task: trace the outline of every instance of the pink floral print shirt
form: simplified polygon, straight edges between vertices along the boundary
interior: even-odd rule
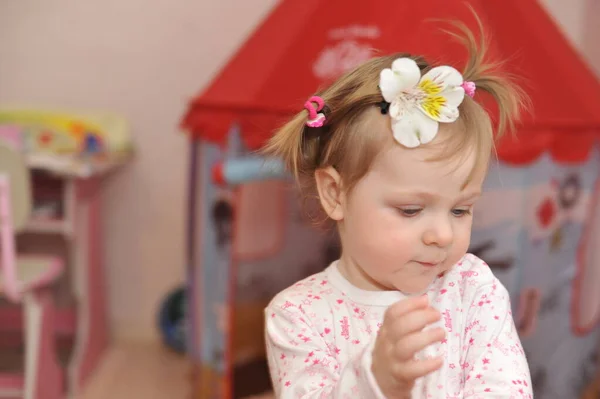
[[[352,286],[340,273],[335,262],[324,271],[299,282],[278,294],[266,309],[266,336],[270,370],[277,398],[287,399],[314,398],[384,398],[370,370],[372,348],[387,307],[406,297],[400,292],[383,292],[365,291]],[[441,369],[417,381],[412,393],[412,398],[470,398],[533,398],[529,369],[513,320],[508,292],[483,261],[468,253],[457,265],[434,281],[427,292],[431,304],[443,314],[439,324],[447,330],[446,340],[428,348],[418,356],[442,356],[446,359]]]

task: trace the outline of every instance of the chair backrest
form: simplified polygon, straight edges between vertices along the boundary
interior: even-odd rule
[[[0,264],[3,280],[3,290],[10,299],[20,300],[20,289],[17,274],[15,242],[15,233],[23,228],[29,219],[31,208],[31,193],[30,174],[21,152],[7,143],[0,141],[0,249],[1,255]]]
[[[28,169],[22,152],[0,139],[0,174],[7,176],[10,189],[10,195],[11,211],[12,227],[15,232],[19,232],[24,228],[30,217],[32,206],[31,190],[30,173]]]

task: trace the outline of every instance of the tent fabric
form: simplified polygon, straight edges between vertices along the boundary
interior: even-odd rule
[[[190,103],[181,125],[194,138],[223,143],[232,124],[238,124],[249,149],[258,149],[286,119],[303,109],[304,101],[319,88],[359,63],[378,54],[401,52],[423,55],[433,64],[449,64],[461,69],[466,61],[466,51],[461,45],[440,30],[442,25],[432,19],[459,20],[478,33],[476,22],[466,3],[473,7],[482,20],[491,44],[490,49],[492,59],[506,60],[504,68],[521,77],[523,86],[531,98],[533,110],[525,116],[516,138],[508,137],[499,142],[498,153],[500,159],[508,163],[519,164],[529,163],[544,152],[549,152],[555,160],[563,162],[578,162],[586,159],[590,148],[600,134],[600,84],[594,74],[571,46],[549,15],[535,0],[488,1],[484,0],[432,0],[425,2],[383,0],[369,4],[355,0],[303,0],[283,0],[278,5],[205,90]]]

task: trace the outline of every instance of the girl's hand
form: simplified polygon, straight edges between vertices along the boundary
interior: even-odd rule
[[[441,313],[428,305],[428,296],[424,295],[419,297],[413,297],[399,302],[389,307],[385,314],[383,323],[376,341],[372,356],[372,372],[383,394],[389,399],[402,399],[409,398],[416,379],[424,376],[440,368],[443,363],[443,358],[416,360],[414,355],[426,347],[444,339],[446,331],[442,328],[434,328],[423,332],[426,326],[441,319]]]

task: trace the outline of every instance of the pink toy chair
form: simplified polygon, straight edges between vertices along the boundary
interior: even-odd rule
[[[29,219],[31,210],[31,192],[29,171],[21,154],[18,150],[0,140],[0,294],[7,297],[10,301],[23,304],[24,317],[25,369],[21,374],[0,374],[0,397],[31,399],[58,399],[62,397],[63,387],[63,373],[55,358],[55,344],[53,318],[54,304],[50,288],[53,283],[63,272],[63,262],[59,258],[47,256],[21,256],[16,253],[15,234],[23,228]]]

